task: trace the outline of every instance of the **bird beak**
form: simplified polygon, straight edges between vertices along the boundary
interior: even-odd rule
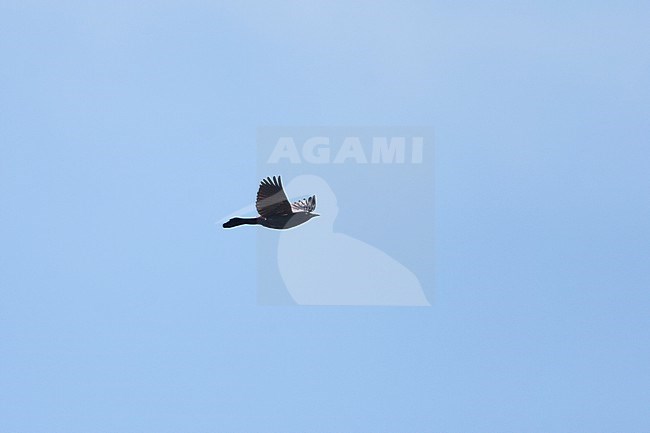
[[[313,213],[312,214],[312,215],[318,217],[316,216],[321,216],[319,214]]]

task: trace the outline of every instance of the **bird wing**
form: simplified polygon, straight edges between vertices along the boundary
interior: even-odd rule
[[[268,217],[274,215],[287,215],[292,213],[292,208],[283,189],[280,175],[276,179],[275,175],[273,178],[269,177],[261,181],[257,194],[256,207],[259,214],[264,217]]]
[[[308,198],[297,201],[291,204],[291,207],[294,212],[313,212],[316,207],[316,199],[315,195]]]

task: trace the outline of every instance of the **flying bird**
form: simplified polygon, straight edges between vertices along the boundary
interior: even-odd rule
[[[319,215],[313,212],[316,206],[316,199],[315,195],[292,203],[289,202],[283,188],[280,176],[274,178],[269,177],[261,181],[257,194],[256,205],[257,210],[260,216],[253,218],[245,218],[235,217],[231,219],[223,224],[223,228],[231,228],[243,225],[261,225],[268,228],[275,229],[287,229],[295,227],[306,222]]]

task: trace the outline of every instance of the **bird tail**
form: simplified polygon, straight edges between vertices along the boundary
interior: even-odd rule
[[[243,218],[236,217],[232,218],[223,224],[224,229],[225,228],[231,228],[239,226],[248,224],[249,225],[253,225],[258,224],[258,219],[256,218]]]

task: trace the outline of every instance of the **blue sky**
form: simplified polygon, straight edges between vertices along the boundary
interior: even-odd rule
[[[0,392],[0,432],[464,432],[645,432],[649,430],[650,216],[650,109],[649,6],[641,2],[410,2],[240,2],[60,2],[0,1]],[[255,132],[261,125],[423,125],[435,129],[435,299],[431,308],[264,307],[256,304],[255,230],[222,231],[214,222],[240,206],[257,184]]]

